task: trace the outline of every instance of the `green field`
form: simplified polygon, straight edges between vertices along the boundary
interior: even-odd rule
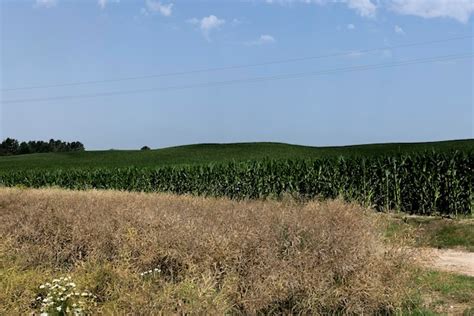
[[[27,169],[59,169],[82,168],[127,167],[131,166],[140,167],[155,167],[175,165],[206,164],[233,161],[258,160],[266,158],[277,159],[306,159],[339,156],[372,156],[419,152],[435,150],[441,152],[457,150],[462,151],[474,151],[474,139],[467,140],[459,140],[423,143],[399,143],[377,144],[334,147],[314,147],[294,145],[279,143],[265,143],[202,144],[173,147],[148,151],[130,150],[91,151],[67,153],[50,153],[0,157],[0,171]]]

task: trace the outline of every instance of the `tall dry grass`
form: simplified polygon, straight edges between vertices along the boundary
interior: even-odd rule
[[[385,243],[382,237],[382,227],[373,213],[356,205],[335,201],[298,204],[290,202],[262,201],[235,201],[195,197],[103,191],[76,192],[52,189],[36,190],[4,189],[0,190],[0,314],[26,313],[36,306],[30,303],[37,293],[37,286],[54,276],[71,275],[78,283],[99,297],[97,312],[145,314],[169,313],[254,314],[325,314],[334,313],[357,314],[392,313],[399,311],[408,298],[409,269],[404,252]],[[160,275],[143,278],[139,273],[154,268],[162,269]]]

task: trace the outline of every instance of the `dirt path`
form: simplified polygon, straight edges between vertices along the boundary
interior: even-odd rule
[[[425,249],[422,251],[426,251],[429,259],[426,261],[426,265],[433,268],[438,270],[457,273],[472,276],[474,277],[474,252],[467,252],[449,249],[436,249]]]

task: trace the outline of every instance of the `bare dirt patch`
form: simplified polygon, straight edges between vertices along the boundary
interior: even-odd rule
[[[427,248],[422,250],[426,257],[425,264],[429,267],[433,268],[437,270],[456,273],[470,276],[474,276],[474,253],[450,249],[439,249]]]

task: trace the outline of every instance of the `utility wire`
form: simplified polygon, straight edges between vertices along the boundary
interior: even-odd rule
[[[24,87],[0,89],[2,92],[12,91],[38,89],[86,85],[111,83],[115,82],[164,77],[177,76],[201,73],[240,69],[247,68],[289,63],[320,59],[335,57],[347,56],[356,53],[362,54],[372,52],[390,49],[413,47],[446,42],[465,39],[474,37],[474,35],[466,35],[456,37],[419,42],[405,44],[393,46],[389,46],[360,50],[355,50],[323,55],[285,59],[259,63],[228,66],[212,68],[208,68],[188,71],[165,73],[141,76],[127,77],[113,79],[99,80],[83,81],[45,85],[29,86]]]
[[[396,62],[364,65],[331,69],[321,71],[305,72],[281,75],[256,77],[244,79],[238,79],[223,81],[218,81],[186,85],[144,89],[123,91],[116,91],[92,94],[70,95],[53,97],[21,99],[5,100],[0,103],[5,104],[52,101],[101,97],[134,94],[150,92],[188,89],[193,88],[197,88],[221,86],[269,81],[300,78],[312,76],[318,76],[343,73],[363,71],[421,64],[464,59],[469,59],[474,57],[474,52],[460,54],[440,56],[435,57],[414,59]]]

